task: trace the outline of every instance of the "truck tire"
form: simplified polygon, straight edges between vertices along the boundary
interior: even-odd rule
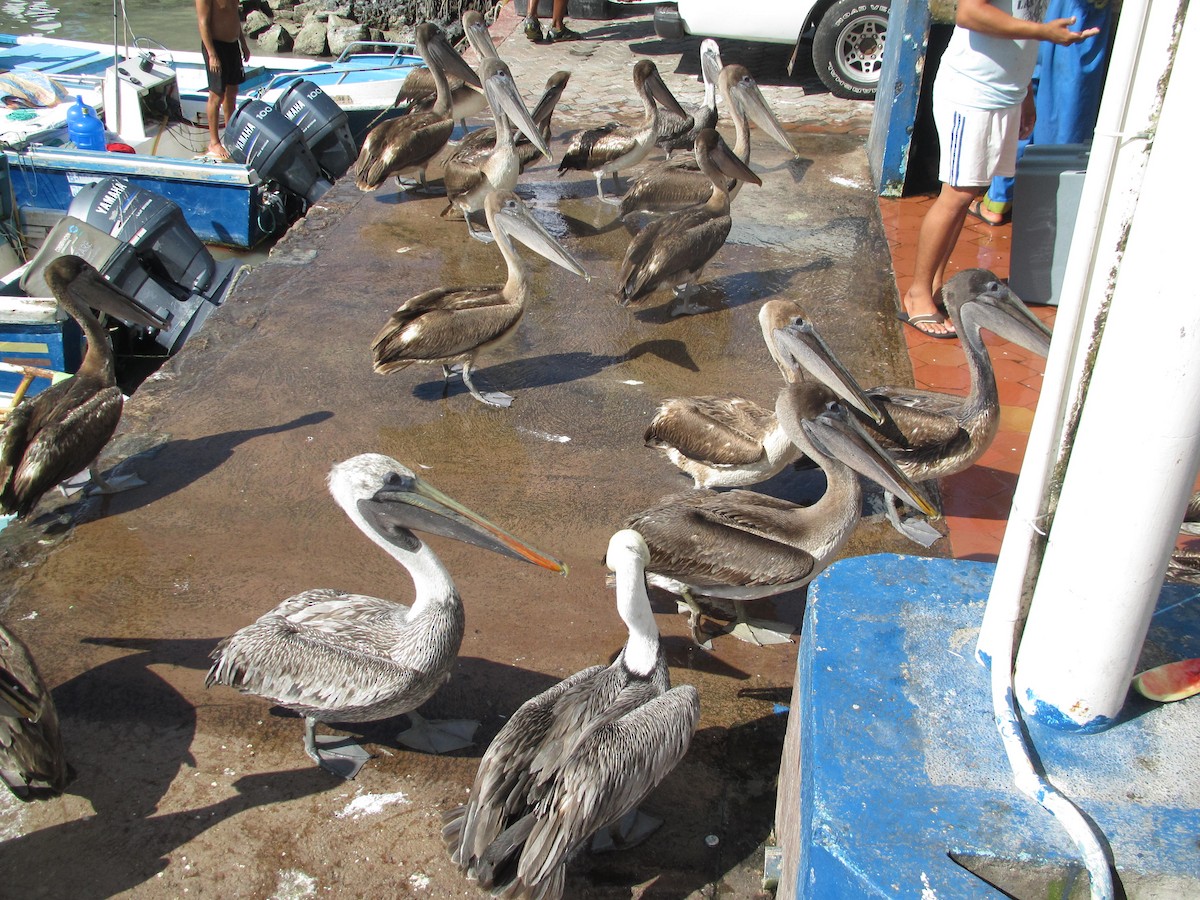
[[[881,71],[888,23],[889,7],[887,0],[837,0],[825,13],[816,27],[812,50],[814,67],[819,78],[835,96],[846,99],[873,99]]]

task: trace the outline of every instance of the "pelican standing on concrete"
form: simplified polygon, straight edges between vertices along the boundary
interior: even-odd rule
[[[495,119],[496,137],[492,151],[482,154],[463,149],[462,144],[447,160],[443,168],[443,176],[450,208],[457,207],[462,211],[470,235],[477,239],[491,241],[491,236],[484,237],[472,226],[471,213],[482,210],[486,196],[496,190],[513,190],[520,172],[520,162],[515,144],[514,126],[531,141],[540,153],[551,159],[551,153],[538,127],[524,106],[508,66],[498,58],[483,59],[480,73],[487,98]]]
[[[702,171],[709,179],[713,189],[708,202],[670,214],[651,222],[634,236],[627,249],[618,278],[617,300],[624,307],[650,295],[660,288],[671,287],[679,304],[670,311],[673,316],[696,314],[707,310],[691,300],[695,283],[708,263],[724,245],[732,227],[727,177],[762,185],[759,177],[734,155],[714,129],[705,129],[696,136],[695,156]]]
[[[437,84],[431,69],[427,65],[413,68],[406,77],[393,104],[409,112],[426,111],[431,109],[437,97]],[[461,77],[446,75],[451,101],[451,116],[466,133],[466,118],[476,114],[487,106],[481,89],[473,82],[465,82]],[[491,57],[497,58],[498,54],[482,15],[474,10],[469,10],[461,16],[465,37],[480,59]]]
[[[699,721],[699,697],[692,685],[670,687],[668,668],[646,591],[645,567],[650,555],[645,542],[635,531],[624,530],[612,535],[606,561],[616,575],[617,608],[630,633],[624,648],[611,665],[584,669],[523,704],[502,728],[481,761],[468,804],[447,814],[443,832],[454,864],[500,896],[526,896],[554,900],[563,896],[567,863],[599,830],[617,827],[683,758]],[[642,819],[621,832],[621,841],[632,845],[654,827]]]
[[[742,489],[725,492],[700,490],[674,495],[627,519],[623,526],[640,532],[652,553],[647,569],[649,582],[679,596],[690,611],[690,625],[697,644],[707,645],[700,628],[701,611],[696,596],[733,602],[737,619],[732,634],[754,644],[785,642],[792,627],[747,618],[743,604],[803,587],[832,562],[860,520],[862,496],[859,474],[902,496],[931,517],[939,515],[929,501],[824,385],[798,380],[778,396],[775,413],[788,435],[825,473],[828,487],[817,502],[807,507]]]
[[[25,517],[48,489],[87,469],[99,491],[110,493],[137,486],[143,483],[132,477],[104,481],[96,467],[97,458],[116,430],[122,412],[123,396],[116,382],[115,361],[107,333],[91,311],[92,307],[134,324],[162,329],[168,322],[116,288],[83,259],[71,255],[55,258],[44,269],[43,276],[60,307],[80,325],[87,342],[86,354],[76,374],[21,402],[9,415],[0,434],[0,511]]]
[[[644,114],[642,123],[635,128],[615,123],[583,131],[572,139],[559,166],[559,173],[572,169],[592,172],[595,177],[598,197],[604,202],[617,203],[619,199],[605,197],[602,184],[604,175],[612,175],[616,190],[618,172],[638,164],[650,153],[657,135],[659,118],[658,103],[683,119],[690,118],[667,88],[653,62],[642,58],[634,67],[633,78],[635,88],[643,103]]]
[[[504,285],[460,288],[437,288],[409,299],[394,312],[372,343],[375,372],[385,375],[417,362],[441,364],[448,388],[452,365],[462,364],[461,375],[472,396],[483,404],[507,408],[514,398],[501,392],[479,393],[470,376],[477,354],[509,338],[516,330],[532,291],[525,265],[512,242],[514,238],[553,262],[581,276],[588,277],[578,261],[537,222],[522,201],[512,191],[493,191],[486,196],[485,209],[489,228],[507,265],[508,277]]]
[[[415,173],[424,189],[427,165],[446,145],[453,131],[455,116],[447,74],[455,74],[467,84],[483,90],[479,79],[433,24],[423,23],[416,28],[416,41],[419,53],[426,62],[436,85],[436,98],[430,109],[413,111],[375,126],[367,135],[356,163],[356,184],[363,191],[375,191],[389,176]]]
[[[394,459],[378,454],[362,454],[333,466],[327,482],[334,500],[361,531],[410,573],[416,593],[411,608],[383,599],[326,589],[312,590],[293,596],[219,644],[205,684],[224,684],[258,695],[305,717],[305,751],[318,765],[351,779],[369,756],[354,742],[315,736],[317,721],[369,722],[407,713],[413,726],[397,738],[410,747],[428,752],[443,752],[469,745],[476,723],[426,721],[415,712],[448,678],[463,638],[465,617],[462,601],[444,565],[415,532],[442,535],[565,574],[565,567],[439,491]]]
[[[24,800],[46,793],[60,794],[68,782],[68,772],[55,707],[49,690],[44,683],[26,646],[6,628],[0,625],[0,778],[16,796]]]
[[[669,160],[675,150],[693,150],[695,134],[705,128],[715,128],[717,123],[717,80],[723,67],[717,42],[709,37],[702,41],[699,52],[701,75],[704,86],[704,98],[702,104],[691,111],[690,119],[680,117],[669,111],[660,111],[658,133],[655,144],[666,152]]]
[[[620,216],[624,217],[638,211],[658,214],[675,211],[706,201],[712,196],[712,181],[700,169],[693,157],[673,160],[644,172],[630,187],[621,199]],[[750,125],[752,121],[794,158],[797,154],[781,124],[768,105],[757,84],[746,68],[735,64],[724,67],[717,79],[719,88],[734,125],[735,133],[734,154],[749,166],[751,143]],[[731,201],[740,189],[742,181],[726,181]]]
[[[660,450],[700,488],[740,487],[768,480],[802,455],[778,421],[774,411],[744,398],[703,396],[663,400],[645,433],[646,445]],[[770,300],[762,305],[758,316],[765,344],[788,385],[807,375],[822,383],[842,399],[878,423],[883,417],[819,334],[804,309],[792,300]]]

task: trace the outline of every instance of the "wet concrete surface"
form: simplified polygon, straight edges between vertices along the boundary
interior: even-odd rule
[[[636,309],[621,309],[611,297],[629,234],[596,199],[590,175],[557,176],[544,161],[523,175],[518,191],[585,265],[590,283],[534,257],[530,262],[537,293],[513,342],[479,361],[482,380],[517,397],[510,410],[485,409],[457,383],[443,399],[440,368],[415,366],[388,378],[373,374],[368,346],[398,302],[437,285],[500,282],[504,276],[496,248],[468,240],[462,222],[440,218],[445,199],[398,194],[392,185],[366,196],[345,178],[251,271],[188,346],[136,392],[103,462],[138,471],[148,486],[109,498],[47,500],[29,524],[11,526],[0,539],[5,621],[29,643],[54,691],[75,780],[63,798],[24,805],[0,798],[0,885],[12,897],[460,897],[480,894],[449,863],[440,839],[440,814],[464,800],[485,745],[519,704],[565,675],[610,658],[625,640],[602,563],[608,538],[626,516],[689,484],[666,460],[642,446],[642,431],[661,397],[732,392],[769,404],[781,383],[760,338],[756,317],[761,300],[782,295],[805,303],[826,338],[865,384],[912,382],[897,322],[894,283],[860,134],[823,132],[794,96],[780,115],[795,138],[798,161],[756,138],[752,158],[765,186],[748,186],[734,203],[734,233],[701,282],[708,314],[672,320],[665,292]],[[353,783],[316,770],[303,753],[301,720],[254,697],[203,684],[214,643],[293,593],[322,586],[410,601],[411,583],[336,509],[323,484],[331,464],[366,450],[390,454],[426,475],[432,483],[570,565],[567,579],[434,537],[464,599],[469,627],[453,677],[422,712],[482,720],[478,746],[435,758],[399,747],[400,720],[347,728],[376,754]],[[625,853],[582,858],[572,867],[567,897],[755,897],[772,822],[776,781],[796,655],[796,644],[757,649],[722,636],[709,653],[694,648],[670,599],[654,596],[675,682],[698,686],[703,718],[687,758],[644,805],[665,824],[646,844]],[[573,57],[572,108],[553,144],[558,156],[593,94],[608,96],[602,50],[637,55],[637,41],[625,38]],[[532,46],[517,37],[501,49],[524,85],[550,54],[584,45]],[[873,517],[858,532],[845,553],[913,549]],[[798,500],[820,493],[818,473],[788,471],[761,489]],[[805,598],[799,591],[773,603],[775,614],[799,624]],[[700,92],[693,76],[677,76],[677,97]],[[803,96],[793,83],[772,90]]]

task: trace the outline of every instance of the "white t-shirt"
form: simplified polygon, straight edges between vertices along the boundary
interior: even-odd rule
[[[941,61],[937,77],[939,90],[949,102],[965,107],[990,110],[1007,108],[1022,102],[1030,82],[1037,57],[1039,41],[992,37],[956,26]],[[1017,18],[1038,22],[1043,21],[1049,0],[988,0],[994,7]]]

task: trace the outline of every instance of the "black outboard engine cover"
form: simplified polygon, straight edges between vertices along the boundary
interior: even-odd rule
[[[316,84],[302,79],[289,86],[274,104],[285,117],[300,129],[305,143],[309,147],[322,171],[331,179],[341,177],[357,159],[357,149],[350,127],[347,113]]]
[[[169,281],[179,285],[187,291],[204,292],[212,283],[217,268],[212,255],[187,224],[182,211],[176,203],[150,191],[138,187],[121,178],[109,177],[83,188],[70,204],[68,214],[89,224],[134,247],[149,271],[160,269]]]
[[[256,99],[247,99],[238,105],[222,136],[222,142],[235,162],[249,165],[263,180],[273,180],[312,203],[318,199],[333,185],[321,175],[320,169],[299,128],[271,105]]]

